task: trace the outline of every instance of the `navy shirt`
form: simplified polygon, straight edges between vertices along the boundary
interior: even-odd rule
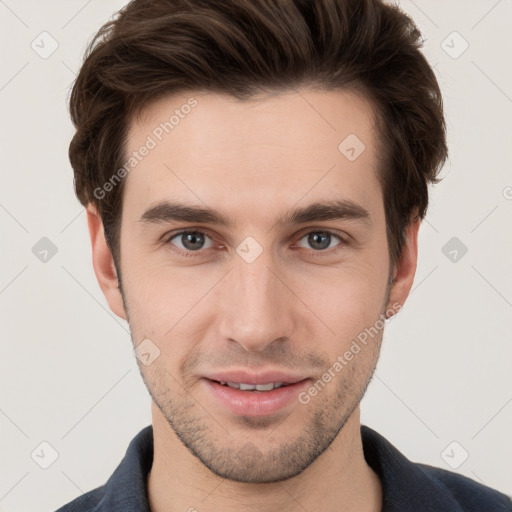
[[[366,426],[361,426],[364,456],[368,464],[380,478],[383,495],[382,512],[512,512],[512,500],[505,495],[470,479],[449,471],[418,463],[412,463],[381,435]],[[123,459],[106,484],[82,495],[55,512],[150,512],[147,495],[147,476],[153,462],[153,435],[152,426],[148,425],[131,442]]]

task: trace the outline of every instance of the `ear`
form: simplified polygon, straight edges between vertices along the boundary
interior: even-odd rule
[[[92,250],[92,256],[94,271],[100,287],[106,299],[111,310],[120,317],[126,320],[127,317],[123,302],[113,258],[105,237],[103,223],[97,209],[90,203],[86,208],[87,218]]]
[[[398,261],[395,266],[393,273],[394,280],[390,290],[389,300],[387,306],[388,310],[396,310],[396,304],[399,304],[400,308],[403,306],[410,292],[414,279],[417,265],[418,247],[417,241],[419,228],[421,220],[416,214],[412,219],[406,228],[406,238]]]

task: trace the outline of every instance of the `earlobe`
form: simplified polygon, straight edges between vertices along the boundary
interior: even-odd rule
[[[391,288],[387,306],[388,310],[399,310],[404,304],[410,292],[414,279],[417,265],[418,247],[417,241],[419,228],[421,221],[420,217],[414,217],[406,228],[406,238],[398,261],[395,267],[393,275],[394,280]]]
[[[100,287],[108,303],[111,310],[120,317],[126,320],[127,318],[122,296],[119,287],[119,283],[116,270],[111,252],[106,241],[103,224],[101,217],[94,205],[89,204],[86,209],[89,232],[91,241],[93,268]]]

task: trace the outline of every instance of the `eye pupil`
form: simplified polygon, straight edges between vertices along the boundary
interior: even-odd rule
[[[323,250],[329,247],[331,234],[324,232],[311,232],[308,238],[308,242],[310,243],[312,247],[319,250]],[[323,239],[324,243],[326,239],[327,240],[327,244],[323,243],[318,240]],[[320,247],[316,247],[314,246],[320,243]]]

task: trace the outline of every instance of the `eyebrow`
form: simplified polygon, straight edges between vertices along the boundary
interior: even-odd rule
[[[371,217],[368,210],[350,200],[334,200],[328,201],[316,202],[308,206],[294,209],[279,216],[277,224],[291,225],[318,221],[337,220],[360,220],[367,224],[371,223]],[[173,222],[173,221],[217,225],[229,229],[233,229],[237,223],[215,210],[207,207],[201,207],[175,202],[163,201],[151,207],[143,213],[138,222],[145,224]]]

